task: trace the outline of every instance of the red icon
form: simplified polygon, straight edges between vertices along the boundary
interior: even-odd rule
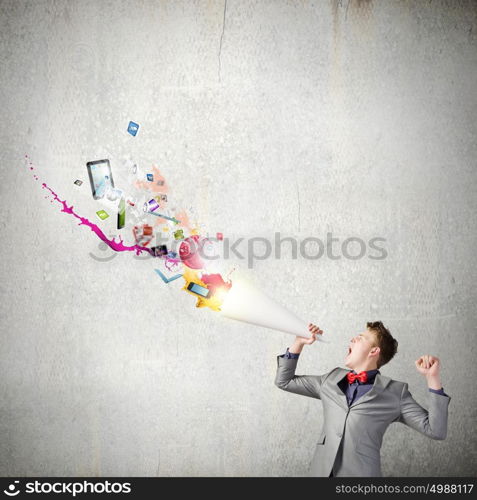
[[[146,247],[150,243],[153,238],[153,227],[146,224],[139,226],[134,226],[133,231],[134,237],[137,245]]]

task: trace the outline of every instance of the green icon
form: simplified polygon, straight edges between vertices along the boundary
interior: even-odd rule
[[[102,210],[100,210],[96,212],[97,216],[102,220],[103,220],[109,217],[109,215],[106,211]]]
[[[175,240],[179,240],[184,239],[183,229],[179,229],[173,233],[174,235]]]

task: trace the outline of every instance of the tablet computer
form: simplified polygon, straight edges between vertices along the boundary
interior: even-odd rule
[[[111,171],[110,164],[108,159],[87,162],[87,169],[93,196],[95,200],[103,198],[106,192],[114,187],[114,183]]]

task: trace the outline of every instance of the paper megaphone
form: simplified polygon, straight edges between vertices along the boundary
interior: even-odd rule
[[[244,281],[238,281],[234,280],[231,289],[228,291],[220,308],[221,312],[224,317],[272,329],[307,338],[311,337],[308,327],[308,323],[300,318],[267,295],[250,284]],[[318,340],[327,343],[318,335]]]

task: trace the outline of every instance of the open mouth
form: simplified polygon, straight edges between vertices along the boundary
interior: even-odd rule
[[[347,356],[349,356],[350,355],[352,351],[351,347],[348,347],[347,352]]]

